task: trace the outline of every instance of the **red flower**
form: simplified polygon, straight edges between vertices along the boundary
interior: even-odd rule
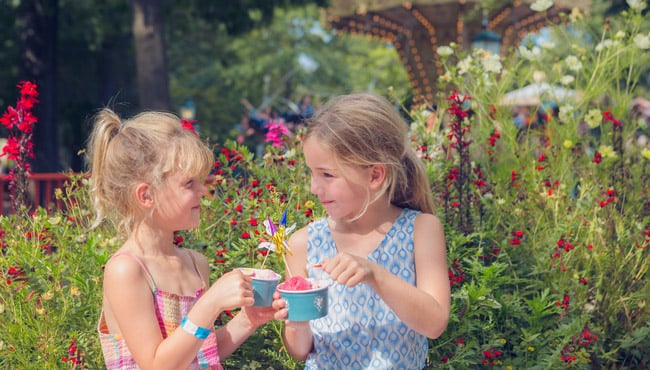
[[[250,239],[250,234],[248,232],[244,232],[241,234],[241,238],[244,239]]]
[[[598,164],[602,162],[602,154],[600,152],[596,151],[593,159],[593,163],[594,163]]]
[[[194,124],[198,120],[193,120],[181,119],[182,124],[182,128],[190,131],[197,135]]]

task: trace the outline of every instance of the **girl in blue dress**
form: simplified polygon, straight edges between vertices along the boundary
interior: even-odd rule
[[[309,122],[303,149],[307,165],[311,172],[310,190],[321,202],[329,216],[306,226],[292,235],[288,242],[293,254],[286,257],[289,268],[294,275],[330,281],[328,316],[305,322],[286,321],[283,335],[287,350],[294,358],[305,361],[306,369],[421,369],[425,367],[429,338],[438,338],[447,327],[450,309],[450,288],[443,228],[438,218],[433,215],[433,198],[424,166],[410,146],[407,124],[385,98],[372,94],[360,93],[336,97]],[[274,307],[279,310],[274,317],[282,320],[288,318],[285,303],[276,292]]]

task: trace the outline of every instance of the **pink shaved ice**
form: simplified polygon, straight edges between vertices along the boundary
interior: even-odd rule
[[[308,290],[312,289],[312,285],[310,281],[301,276],[293,276],[280,285],[278,288],[283,290],[290,291],[297,291]]]

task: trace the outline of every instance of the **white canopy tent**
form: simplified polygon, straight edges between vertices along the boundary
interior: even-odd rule
[[[568,100],[573,100],[578,99],[581,95],[581,93],[576,91],[558,86],[550,85],[544,82],[542,83],[534,83],[509,92],[504,95],[501,101],[501,105],[512,106],[532,106],[539,105],[545,101],[552,101],[556,103]]]

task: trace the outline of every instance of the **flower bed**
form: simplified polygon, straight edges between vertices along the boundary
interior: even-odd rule
[[[519,369],[548,368],[647,368],[650,362],[649,265],[650,225],[649,176],[650,150],[635,141],[643,131],[630,107],[650,43],[648,31],[638,32],[643,19],[639,2],[628,2],[635,6],[605,29],[601,38],[590,42],[559,34],[557,39],[570,47],[562,59],[554,54],[558,48],[547,45],[522,47],[517,57],[502,60],[478,51],[464,54],[451,44],[440,57],[446,72],[440,80],[442,95],[435,113],[444,129],[429,131],[418,107],[412,108],[412,139],[428,169],[446,232],[452,301],[451,323],[441,338],[430,341],[429,368],[470,368],[491,367]],[[81,178],[57,196],[66,204],[65,211],[48,212],[41,208],[30,214],[0,217],[0,276],[0,368],[101,368],[102,362],[96,330],[100,301],[102,266],[120,242],[105,225],[91,231],[87,180]],[[270,147],[260,162],[245,148],[232,143],[219,147],[210,196],[203,201],[203,221],[197,230],[178,234],[177,242],[205,253],[211,262],[214,278],[234,268],[260,266],[268,251],[257,247],[268,238],[262,221],[279,218],[286,208],[288,221],[303,226],[324,213],[309,193],[309,177],[300,154],[300,133],[281,147]],[[272,322],[262,328],[225,362],[226,368],[300,368],[302,364],[288,357],[281,344],[281,323]],[[498,99],[508,91],[540,81],[581,92],[576,97],[529,109],[535,116],[522,129],[515,126],[511,108]],[[285,271],[279,259],[269,257],[265,266],[275,271]],[[579,28],[581,15],[573,12],[566,20]],[[457,93],[442,86],[463,86]],[[228,321],[228,311],[219,320]]]

